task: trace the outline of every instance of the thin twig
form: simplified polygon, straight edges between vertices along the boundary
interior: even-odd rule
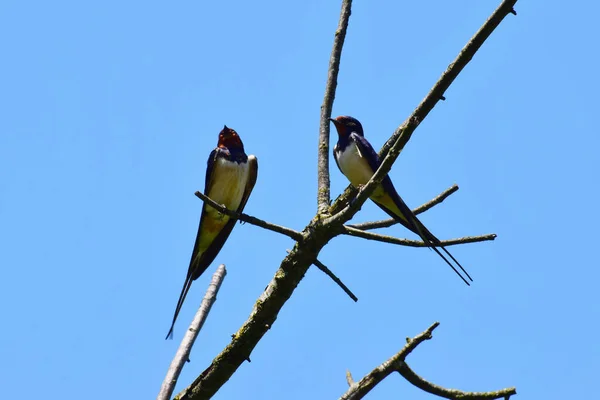
[[[428,210],[436,205],[441,203],[452,194],[460,188],[455,184],[444,191],[433,199],[412,210],[415,215],[420,214]],[[388,227],[392,226],[398,223],[396,219],[391,218],[385,220],[375,221],[349,225],[348,226],[358,229],[365,230],[369,230]]]
[[[352,292],[334,273],[326,266],[317,259],[313,263],[314,265],[328,276],[347,294],[355,303],[358,299]]]
[[[380,167],[381,175],[376,178],[375,174],[369,183],[382,179],[389,170],[392,164],[406,144],[417,127],[441,99],[445,92],[486,40],[508,14],[514,12],[513,8],[518,0],[504,0],[481,27],[442,74],[428,94],[406,120],[394,133],[378,153],[384,161]],[[330,212],[337,215],[339,210],[343,210],[347,213],[340,219],[346,221],[359,209],[373,189],[367,184],[363,189],[363,194],[359,193],[360,201],[353,202],[354,207],[347,206],[356,190],[350,186],[337,199],[330,208]],[[388,161],[388,155],[393,156]]]
[[[217,203],[197,190],[194,194],[207,204],[222,213],[232,218],[269,230],[285,235],[297,241],[301,241],[303,237],[301,233],[290,228],[270,223],[252,216],[227,209],[226,207]]]
[[[428,329],[411,339],[407,339],[407,344],[397,353],[389,359],[374,369],[370,372],[358,382],[350,386],[348,390],[340,398],[340,400],[355,400],[363,398],[367,394],[378,384],[384,379],[397,369],[398,363],[403,360],[423,341],[431,339],[433,331],[439,326],[439,322],[435,322]]]
[[[398,363],[397,371],[399,374],[416,387],[426,392],[442,397],[453,400],[457,399],[464,400],[484,400],[505,399],[509,399],[511,395],[516,395],[516,388],[512,387],[496,391],[484,392],[466,392],[455,389],[448,389],[435,384],[426,380],[415,373],[408,365],[405,361]]]
[[[183,339],[180,344],[175,356],[171,363],[156,400],[169,400],[176,385],[177,380],[185,363],[188,359],[193,345],[210,311],[213,304],[216,300],[216,296],[227,273],[225,265],[220,264],[213,276],[210,284],[199,308]]]
[[[326,213],[330,204],[330,187],[329,164],[329,155],[330,119],[334,100],[341,56],[343,46],[351,13],[352,0],[343,0],[338,27],[335,33],[334,41],[329,63],[328,74],[324,98],[321,108],[319,141],[318,150],[318,192],[317,196],[318,210],[318,214]]]
[[[428,210],[441,203],[452,194],[459,190],[459,186],[457,184],[453,184],[452,186],[445,190],[437,196],[431,200],[412,210],[415,215],[420,214]]]
[[[389,243],[399,245],[413,247],[429,247],[430,245],[426,244],[422,241],[401,238],[369,232],[354,228],[350,226],[343,226],[343,234],[381,242]],[[471,236],[439,241],[442,246],[449,246],[461,244],[482,242],[485,241],[493,241],[497,236],[496,234],[485,234],[487,235]]]
[[[323,272],[335,282],[353,301],[357,302],[358,299],[353,293],[334,273],[326,266],[317,259],[312,263]],[[292,251],[289,250],[285,250],[288,254]]]

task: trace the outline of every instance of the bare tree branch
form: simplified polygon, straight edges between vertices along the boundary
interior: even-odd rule
[[[452,194],[459,189],[458,185],[454,184],[436,197],[428,202],[412,210],[415,215],[420,214],[428,210],[436,205],[441,203]],[[347,226],[354,228],[364,230],[368,230],[389,227],[394,225],[398,223],[395,219],[391,218],[385,220],[375,221],[349,225]]]
[[[397,353],[389,359],[374,369],[370,372],[358,382],[351,384],[349,389],[340,398],[340,400],[355,400],[363,398],[367,394],[378,384],[384,379],[397,369],[398,363],[403,360],[423,341],[431,339],[433,331],[439,326],[439,322],[435,322],[428,329],[411,339],[407,339],[407,344]]]
[[[342,204],[340,213],[328,218],[322,218],[321,214],[317,214],[304,229],[291,252],[283,259],[274,277],[256,303],[248,319],[233,337],[229,345],[214,359],[209,367],[187,388],[179,395],[179,399],[209,399],[226,382],[243,362],[248,359],[253,349],[276,320],[278,314],[322,249],[331,239],[342,232],[343,228],[342,224],[354,215],[374,188],[374,184],[383,178],[418,124],[426,116],[459,73],[469,61],[485,40],[512,8],[516,0],[503,2],[501,6],[483,26],[462,51],[436,84],[429,94],[408,119],[394,134],[392,147],[382,164],[371,180],[359,193],[355,202],[350,206],[344,206],[349,201],[346,195],[335,201]],[[287,236],[298,234],[288,229]],[[351,2],[343,2],[349,6]],[[321,198],[327,199],[328,195]]]
[[[516,394],[516,388],[510,388],[489,392],[465,392],[453,389],[447,389],[431,383],[420,377],[409,368],[405,360],[408,355],[420,344],[424,341],[432,338],[432,332],[439,326],[439,322],[435,322],[425,331],[411,339],[407,338],[407,344],[396,354],[370,372],[358,382],[348,380],[350,388],[340,398],[340,400],[356,400],[361,399],[369,393],[373,388],[387,377],[394,372],[398,372],[409,382],[415,386],[429,393],[450,399],[457,400],[490,400],[502,398],[508,399],[512,395]]]
[[[371,240],[405,246],[414,247],[430,247],[422,241],[399,238],[391,236],[378,234],[357,229],[350,226],[344,226],[343,234]],[[494,240],[497,236],[496,234],[486,234],[488,235],[470,236],[440,241],[442,246],[450,246],[460,244],[475,243],[477,242],[490,241]]]
[[[489,400],[500,399],[502,398],[508,400],[511,396],[516,394],[516,388],[512,387],[496,391],[486,392],[466,392],[454,389],[447,389],[433,383],[427,381],[415,373],[408,365],[405,361],[398,364],[397,372],[409,382],[418,388],[426,392],[449,399],[456,400]]]
[[[317,196],[318,210],[318,214],[326,213],[329,209],[330,201],[329,149],[330,127],[330,120],[337,84],[337,80],[342,50],[347,30],[351,10],[352,0],[343,0],[338,27],[335,33],[334,42],[329,62],[328,75],[324,98],[321,108],[319,141],[318,154],[318,192]]]
[[[335,282],[355,303],[359,300],[348,287],[333,273],[330,269],[317,259],[313,263],[317,268],[323,272]],[[290,250],[286,250],[289,255]]]
[[[355,303],[359,300],[352,292],[334,273],[326,266],[317,259],[312,263],[322,271],[328,276],[347,294]]]
[[[302,240],[302,234],[299,232],[289,228],[271,223],[265,221],[243,213],[238,213],[235,211],[227,209],[226,207],[217,203],[199,191],[195,191],[195,195],[207,204],[222,213],[232,218],[269,230],[285,235],[297,241]]]
[[[213,304],[216,300],[216,296],[227,273],[225,265],[220,264],[213,276],[202,302],[193,320],[185,334],[173,359],[161,387],[157,400],[169,400],[176,385],[177,380],[185,363],[188,359],[193,345],[210,311]]]
[[[380,170],[386,165],[384,172],[388,172],[391,165],[410,138],[416,128],[443,97],[445,92],[491,34],[509,13],[514,13],[514,6],[518,0],[504,0],[481,27],[442,74],[440,78],[433,87],[428,94],[407,119],[395,132],[378,153],[384,160]],[[330,214],[336,214],[346,207],[356,192],[355,188],[349,186],[342,195],[337,198],[330,208]],[[361,198],[366,199],[370,191],[362,194]],[[392,159],[386,162],[388,153],[392,154]],[[357,201],[356,210],[364,203]],[[374,176],[370,181],[377,181]],[[351,210],[346,212],[352,214]]]

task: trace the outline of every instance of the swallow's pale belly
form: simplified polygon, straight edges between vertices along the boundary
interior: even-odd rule
[[[350,141],[343,152],[337,151],[337,160],[342,172],[348,179],[353,186],[358,187],[367,183],[373,175],[374,173],[368,162],[360,153],[355,143]],[[384,194],[383,186],[379,185],[372,194],[371,199],[378,201]]]
[[[224,205],[231,210],[237,210],[242,199],[248,178],[248,163],[238,163],[229,161],[222,158],[218,158],[215,163],[212,178],[212,184],[208,196],[220,204]],[[217,211],[211,208],[215,213]]]
[[[226,160],[222,158],[218,158],[215,162],[213,169],[210,189],[207,195],[216,202],[223,205],[233,211],[237,210],[242,200],[245,191],[249,173],[248,163],[238,163]],[[225,225],[226,225],[230,218],[207,205],[205,208],[206,215],[203,221],[200,233],[200,252],[205,251]]]

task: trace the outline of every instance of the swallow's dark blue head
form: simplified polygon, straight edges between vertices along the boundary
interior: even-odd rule
[[[243,153],[244,149],[243,144],[239,136],[235,130],[229,128],[225,125],[221,132],[219,133],[218,146],[219,148],[231,150],[241,150]]]
[[[333,122],[340,138],[344,137],[348,137],[352,132],[354,132],[361,136],[364,136],[363,128],[360,122],[356,119],[352,117],[348,116],[339,116],[334,119],[329,118],[331,122]]]

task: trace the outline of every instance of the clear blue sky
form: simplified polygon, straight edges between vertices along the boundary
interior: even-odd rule
[[[5,0],[0,5],[0,213],[1,271],[0,379],[4,399],[42,392],[44,398],[145,399],[156,396],[165,371],[218,263],[225,263],[229,270],[217,302],[181,376],[177,391],[189,384],[231,339],[292,244],[291,240],[249,225],[238,225],[208,274],[195,281],[175,330],[175,341],[164,341],[189,261],[202,204],[192,193],[203,189],[206,160],[224,123],[240,132],[247,151],[260,159],[259,179],[246,209],[250,214],[301,230],[315,212],[318,121],[332,40],[339,16],[339,2],[285,2],[27,1]],[[496,232],[497,241],[451,248],[472,274],[475,283],[468,289],[430,250],[398,247],[344,237],[333,240],[319,256],[360,298],[356,305],[316,269],[311,269],[251,357],[218,394],[215,399],[334,399],[346,390],[345,369],[358,378],[399,350],[405,341],[438,320],[443,324],[408,360],[417,372],[440,385],[482,391],[516,385],[522,398],[587,398],[600,367],[599,318],[597,239],[600,160],[597,122],[600,60],[596,50],[599,33],[597,2],[519,1],[518,17],[508,16],[417,131],[390,174],[409,206],[418,206],[456,182],[461,190],[421,218],[439,238]],[[418,103],[499,1],[355,2],[343,57],[334,115],[349,114],[361,119],[368,138],[378,149]],[[374,390],[368,399],[431,399],[395,375]],[[347,184],[332,161],[332,195],[338,195]],[[369,203],[354,220],[362,221],[386,217]],[[406,237],[403,227],[392,227],[386,233]]]

